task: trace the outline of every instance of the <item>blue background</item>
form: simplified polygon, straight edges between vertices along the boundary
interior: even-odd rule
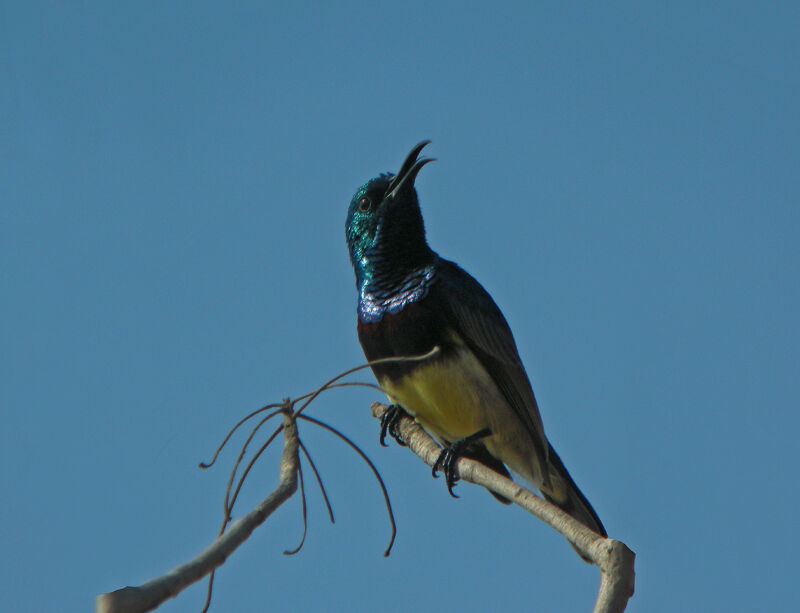
[[[800,11],[795,3],[473,4],[469,3],[219,4],[196,2],[115,4],[76,2],[5,2],[0,8],[0,296],[2,398],[0,606],[7,611],[87,611],[98,593],[147,580],[186,560],[212,540],[221,517],[222,496],[235,448],[210,472],[196,469],[240,416],[263,404],[301,394],[363,359],[355,334],[355,289],[342,233],[346,208],[354,189],[378,172],[396,170],[411,146],[426,137],[436,161],[417,180],[431,245],[478,277],[505,312],[536,390],[548,435],[612,534],[637,552],[637,591],[629,611],[798,611],[798,466],[800,103]],[[310,426],[301,431],[330,488],[338,523],[328,525],[319,494],[309,480],[310,526],[306,547],[294,558],[280,553],[297,545],[301,530],[299,498],[284,506],[218,573],[213,611],[589,610],[599,581],[596,569],[582,563],[561,537],[517,508],[503,508],[481,489],[462,484],[454,501],[416,458],[397,446],[381,450],[368,406],[379,393],[334,391],[314,405],[311,414],[334,423],[368,451],[388,482],[400,528],[395,551],[382,559],[389,532],[379,491],[363,463],[338,440]],[[241,515],[275,486],[277,455],[273,451],[251,476],[236,514]],[[200,583],[164,606],[163,611],[199,611],[206,588]]]

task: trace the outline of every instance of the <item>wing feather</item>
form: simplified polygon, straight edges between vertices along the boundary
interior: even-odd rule
[[[459,331],[465,342],[486,369],[531,437],[542,466],[547,466],[548,445],[532,387],[519,356],[512,333],[502,313],[486,290],[468,273],[453,262],[439,258],[437,269],[437,292],[452,326]]]

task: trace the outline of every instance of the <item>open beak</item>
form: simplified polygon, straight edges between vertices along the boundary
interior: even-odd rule
[[[394,199],[406,186],[413,187],[415,179],[421,168],[426,164],[436,159],[425,157],[417,159],[423,148],[431,142],[430,140],[424,140],[414,147],[404,161],[399,172],[392,180],[387,188],[384,200]]]

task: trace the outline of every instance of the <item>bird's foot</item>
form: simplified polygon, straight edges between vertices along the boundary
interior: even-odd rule
[[[458,498],[453,489],[460,477],[457,472],[457,463],[459,458],[466,455],[472,444],[490,435],[492,431],[488,428],[484,428],[476,433],[449,444],[443,448],[434,464],[432,468],[432,476],[437,479],[439,469],[441,469],[445,476],[448,491],[452,497]]]
[[[400,419],[408,414],[399,404],[393,404],[388,406],[380,419],[380,436],[379,441],[382,446],[387,447],[385,440],[387,433],[393,437],[400,446],[407,446],[397,430],[397,425]]]

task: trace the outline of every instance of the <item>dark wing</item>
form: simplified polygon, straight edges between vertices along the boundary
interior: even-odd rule
[[[486,290],[470,275],[453,262],[439,258],[437,264],[437,280],[433,290],[437,292],[452,326],[459,331],[463,339],[493,379],[531,437],[546,481],[548,446],[539,412],[530,382],[519,357],[512,333],[502,313]]]

